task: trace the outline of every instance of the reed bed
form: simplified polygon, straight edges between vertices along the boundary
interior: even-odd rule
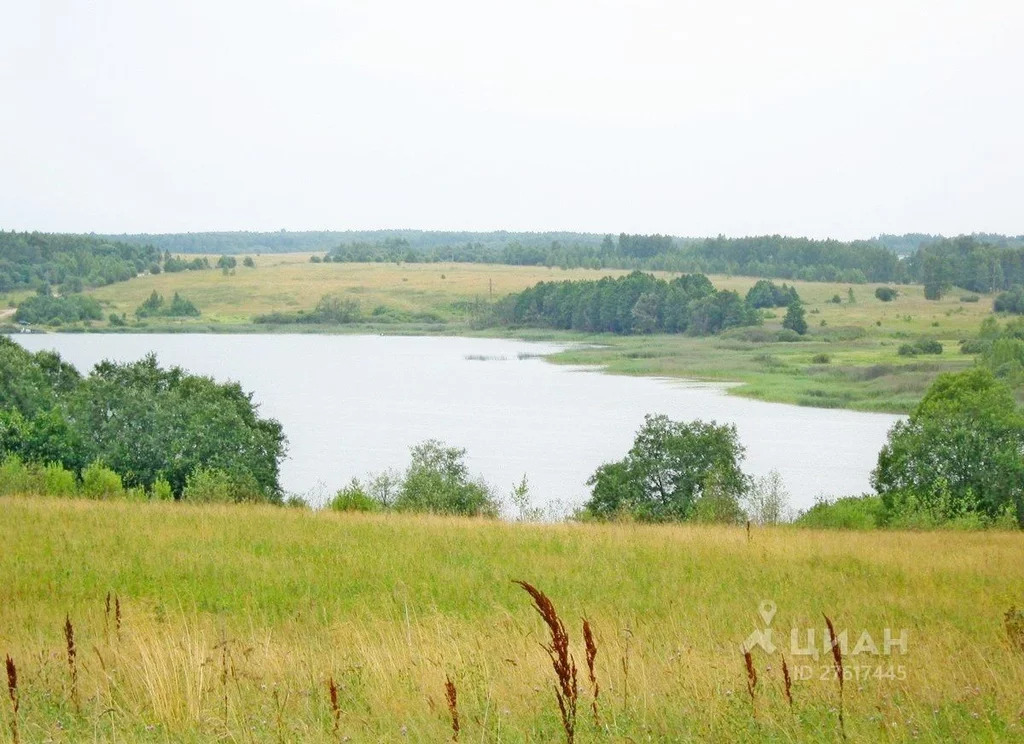
[[[1017,533],[847,533],[757,528],[750,543],[744,527],[529,526],[455,519],[323,514],[267,508],[196,507],[4,498],[5,547],[0,557],[0,654],[7,657],[8,696],[0,714],[9,739],[27,741],[279,742],[475,741],[536,742],[566,741],[569,717],[574,741],[857,741],[1015,741],[1024,736],[1024,659],[1014,634],[1024,586],[1024,536]],[[906,652],[877,658],[851,652],[863,629],[881,644],[884,628],[906,629]],[[777,602],[775,653],[742,646],[749,633],[766,625],[757,608],[764,598]],[[792,655],[789,629],[815,630],[816,657]],[[875,675],[876,666],[904,666],[904,675]]]

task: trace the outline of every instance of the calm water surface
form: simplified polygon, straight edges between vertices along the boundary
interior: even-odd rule
[[[112,335],[51,334],[15,336],[29,350],[53,349],[84,372],[101,360],[134,361],[152,350],[163,365],[178,365],[190,371],[240,383],[260,404],[261,414],[279,419],[289,440],[288,457],[282,467],[282,486],[320,501],[355,476],[407,465],[409,446],[431,437],[468,449],[468,465],[504,495],[526,473],[535,503],[564,510],[583,501],[588,493],[584,482],[601,463],[623,457],[646,413],[663,413],[675,419],[701,419],[735,423],[748,454],[743,469],[756,476],[777,468],[791,494],[793,507],[807,508],[818,495],[849,495],[869,490],[868,476],[895,416],[809,408],[759,402],[726,395],[722,386],[673,380],[616,376],[520,356],[556,352],[561,346],[509,340],[436,337],[285,335]]]

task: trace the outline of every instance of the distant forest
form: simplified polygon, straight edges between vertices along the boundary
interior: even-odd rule
[[[131,245],[88,236],[35,233],[0,232],[0,292],[26,288],[36,289],[44,285],[68,285],[72,289],[80,289],[84,286],[100,286],[132,278],[160,260],[158,252],[151,246]]]
[[[143,272],[176,271],[210,268],[205,258],[184,259],[173,255],[201,252],[227,256],[238,253],[313,251],[315,261],[346,262],[464,262],[599,268],[756,276],[777,279],[814,281],[924,283],[928,297],[936,298],[956,287],[975,292],[1012,291],[1024,284],[1024,237],[981,234],[951,238],[924,234],[888,235],[857,241],[818,240],[780,236],[685,238],[663,235],[607,235],[561,232],[439,232],[408,230],[251,233],[247,232],[104,236],[0,232],[0,292],[58,284],[65,293],[126,279]]]
[[[63,294],[79,292],[84,288],[101,286],[127,280],[145,272],[158,273],[211,268],[206,258],[182,259],[160,251],[152,245],[137,245],[113,241],[107,238],[85,235],[7,232],[0,230],[0,292],[25,289],[37,290],[48,296],[50,287],[58,287]]]
[[[610,235],[564,232],[453,232],[406,230],[248,233],[244,232],[103,236],[103,239],[152,246],[163,252],[229,254],[267,252],[323,252],[314,260],[336,262],[459,262],[537,265],[567,268],[610,268],[727,274],[814,281],[932,283],[940,294],[955,285],[973,291],[1007,290],[1024,282],[1024,236],[981,234],[951,238],[928,234],[882,235],[870,239],[850,241],[820,240],[772,235],[737,238],[687,238],[665,235]]]

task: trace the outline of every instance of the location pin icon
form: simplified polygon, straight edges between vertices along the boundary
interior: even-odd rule
[[[769,600],[762,600],[759,605],[759,614],[766,625],[770,625],[777,610],[776,602]]]

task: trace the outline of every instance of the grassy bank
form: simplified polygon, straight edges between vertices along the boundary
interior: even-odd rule
[[[846,733],[854,741],[1018,740],[1024,730],[1024,648],[1016,649],[1003,623],[1009,605],[1024,606],[1024,536],[1018,533],[836,533],[783,528],[752,531],[722,527],[542,526],[413,517],[340,515],[293,510],[2,498],[6,545],[0,555],[0,653],[12,655],[18,670],[19,728],[24,741],[441,741],[452,738],[444,688],[446,674],[457,686],[462,741],[553,742],[562,738],[550,663],[540,646],[547,631],[513,579],[527,579],[549,594],[568,627],[580,682],[578,741],[840,741],[839,695],[828,651],[815,657],[792,653],[789,629],[813,629],[821,646],[825,613],[850,634],[843,705]],[[778,604],[771,621],[781,648],[774,653],[752,652],[757,679],[751,701],[740,643],[766,622],[758,613],[763,599]],[[854,654],[851,649],[865,630],[881,646],[885,628],[907,631],[906,654]],[[595,630],[598,723],[594,721],[579,619],[586,616]],[[76,682],[72,683],[66,651],[65,618],[74,626]],[[786,700],[781,653],[792,673],[792,709]],[[327,684],[338,683],[337,734]],[[9,732],[12,706],[4,698],[0,716]]]
[[[991,313],[991,297],[965,303],[957,291],[935,302],[925,300],[921,286],[899,287],[899,297],[885,304],[874,297],[875,285],[795,282],[806,305],[810,333],[800,342],[786,343],[771,340],[772,334],[739,332],[721,337],[697,338],[673,335],[631,337],[597,336],[529,330],[481,329],[473,321],[485,315],[489,302],[543,280],[590,279],[623,271],[574,270],[470,264],[312,264],[306,254],[256,256],[256,269],[241,267],[227,275],[217,270],[145,276],[90,292],[104,304],[104,312],[128,315],[129,328],[111,328],[105,322],[91,325],[88,330],[168,332],[340,332],[513,335],[589,345],[552,358],[557,362],[603,365],[613,373],[695,378],[739,382],[732,392],[759,399],[806,405],[907,413],[937,374],[970,366],[974,359],[959,353],[958,340],[975,335],[982,319]],[[310,311],[324,294],[357,301],[364,315],[371,316],[378,307],[391,322],[367,322],[335,327],[255,325],[251,320],[260,313]],[[178,291],[203,310],[200,318],[180,320],[162,319],[136,324],[132,312],[155,290],[168,298]],[[923,338],[936,339],[944,345],[943,355],[904,357],[897,354],[900,345]],[[714,276],[715,286],[744,293],[756,282],[754,278]],[[784,310],[779,309],[765,322],[764,331],[779,330]]]

